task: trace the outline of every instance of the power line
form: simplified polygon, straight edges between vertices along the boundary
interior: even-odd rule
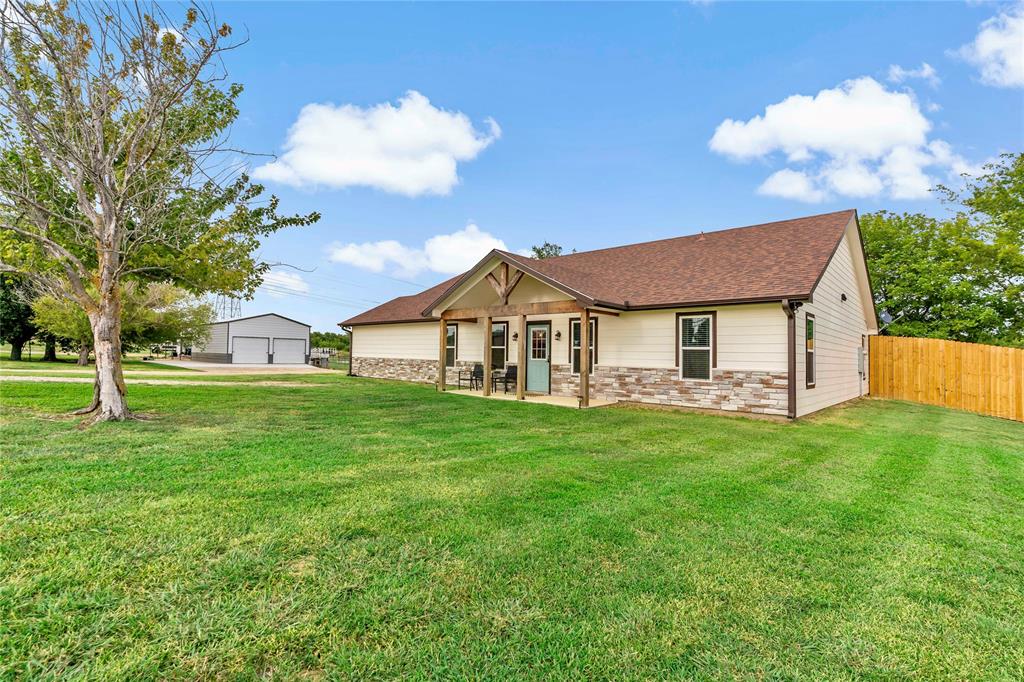
[[[355,302],[337,298],[326,295],[307,292],[300,292],[285,288],[270,286],[262,286],[259,288],[268,293],[287,295],[343,305],[356,304]]]
[[[335,282],[367,289],[374,289],[376,288],[365,283],[355,282],[327,274],[314,272],[309,275],[310,277],[319,278]],[[422,284],[400,279],[377,273],[369,273],[375,276],[381,277],[412,286],[422,290],[428,286]]]
[[[353,309],[363,309],[366,305],[325,295],[308,292],[300,292],[272,285],[263,284],[259,289],[271,294],[285,295],[334,304],[343,307]]]

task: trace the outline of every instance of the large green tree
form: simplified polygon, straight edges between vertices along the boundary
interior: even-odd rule
[[[1004,155],[999,162],[987,166],[984,174],[966,181],[963,191],[938,188],[954,211],[949,217],[937,218],[920,214],[897,214],[884,211],[862,216],[861,225],[878,310],[891,321],[884,331],[894,335],[932,337],[983,343],[1024,346],[1024,162],[1021,155]]]
[[[173,18],[157,3],[79,3],[12,0],[0,18],[0,270],[26,273],[41,292],[75,301],[89,320],[96,360],[96,388],[92,404],[82,412],[94,412],[96,421],[129,418],[121,366],[122,284],[128,281],[167,281],[192,291],[251,296],[268,267],[253,255],[263,237],[282,228],[314,222],[319,215],[281,216],[276,197],[263,198],[263,187],[251,183],[238,162],[239,152],[226,147],[227,130],[238,115],[236,101],[243,88],[228,81],[222,58],[233,46],[230,26],[217,23],[210,10],[191,3]]]
[[[15,277],[0,275],[0,342],[11,344],[10,360],[21,360],[23,346],[36,334],[37,330],[32,320],[32,311],[30,305],[25,300],[23,291],[19,290],[18,281]]]

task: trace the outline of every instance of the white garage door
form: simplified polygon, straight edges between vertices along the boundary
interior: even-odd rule
[[[245,337],[235,337],[233,340],[233,353],[232,362],[238,364],[266,364],[268,361],[269,345],[269,338]]]
[[[302,339],[281,339],[279,338],[274,340],[274,356],[273,360],[274,364],[303,364],[305,361],[305,341]]]

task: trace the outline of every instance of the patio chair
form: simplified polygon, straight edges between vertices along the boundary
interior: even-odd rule
[[[470,371],[463,369],[459,371],[458,384],[460,390],[465,380],[471,390],[478,388],[482,389],[484,372],[482,364],[476,362]]]
[[[504,373],[492,375],[492,391],[496,391],[499,384],[503,385],[503,391],[508,394],[510,383],[514,390],[517,382],[517,366],[508,366]]]

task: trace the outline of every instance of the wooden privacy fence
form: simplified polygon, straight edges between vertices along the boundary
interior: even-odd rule
[[[871,336],[870,341],[870,392],[873,396],[913,401],[955,408],[1024,422],[1024,349],[934,339],[882,336]]]

